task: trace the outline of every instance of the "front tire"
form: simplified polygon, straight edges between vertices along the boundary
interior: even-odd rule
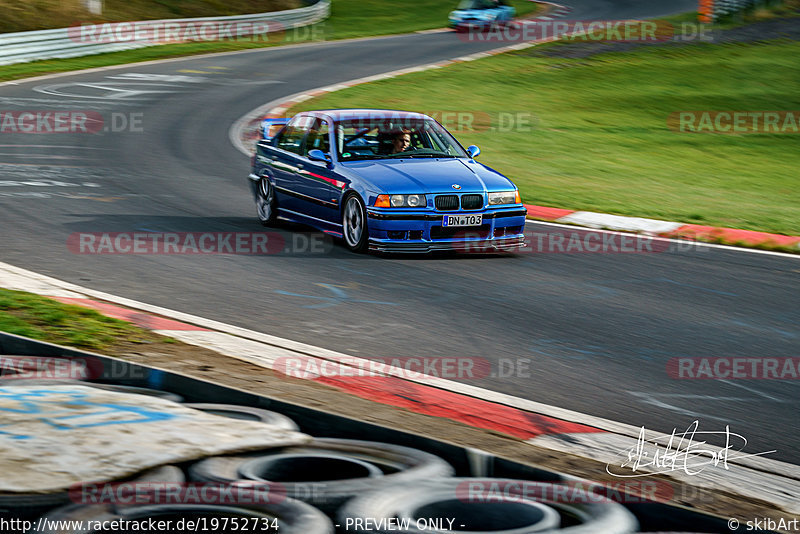
[[[347,248],[356,253],[362,253],[367,250],[368,242],[368,231],[366,211],[363,202],[357,194],[351,194],[345,201],[343,211],[342,222],[344,241]]]
[[[256,202],[257,212],[259,220],[262,226],[272,226],[275,224],[277,213],[274,188],[267,177],[262,177],[257,185]]]

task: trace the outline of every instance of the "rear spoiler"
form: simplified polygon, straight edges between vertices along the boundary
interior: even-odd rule
[[[260,131],[261,135],[261,139],[267,141],[271,140],[284,125],[289,122],[290,118],[266,118],[262,120]]]

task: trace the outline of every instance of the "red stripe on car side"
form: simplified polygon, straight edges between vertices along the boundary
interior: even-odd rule
[[[333,185],[342,190],[345,186],[344,182],[343,182],[311,172],[305,170],[305,174],[309,175],[322,180]]]

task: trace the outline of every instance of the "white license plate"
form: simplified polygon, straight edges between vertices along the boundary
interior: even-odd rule
[[[442,223],[444,227],[455,227],[478,226],[482,225],[482,214],[475,215],[445,215]]]

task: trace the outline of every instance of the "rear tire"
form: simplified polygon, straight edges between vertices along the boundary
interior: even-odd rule
[[[343,208],[342,222],[344,242],[348,249],[357,253],[362,253],[367,250],[369,237],[366,209],[362,200],[357,194],[353,193],[346,198]]]

